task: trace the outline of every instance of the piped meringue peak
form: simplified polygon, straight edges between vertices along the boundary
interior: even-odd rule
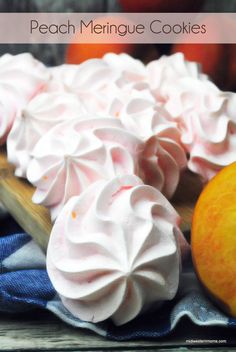
[[[136,92],[134,96],[130,96],[120,110],[119,115],[121,122],[126,129],[132,131],[144,141],[145,148],[140,158],[140,167],[144,181],[162,191],[164,195],[170,198],[174,193],[179,182],[181,170],[185,169],[187,165],[186,153],[182,146],[181,139],[181,134],[177,124],[171,117],[164,107],[157,105],[152,97],[146,92]]]
[[[54,220],[66,202],[74,195],[78,195],[82,192],[92,183],[102,179],[109,179],[117,175],[130,174],[139,174],[138,157],[143,148],[143,142],[134,135],[123,129],[120,121],[116,119],[95,117],[87,114],[81,116],[81,121],[75,120],[65,122],[56,126],[41,138],[31,154],[33,158],[28,167],[27,176],[28,180],[37,188],[32,200],[38,204],[42,204],[50,207],[52,219]]]
[[[4,143],[18,112],[35,96],[43,90],[49,78],[49,74],[45,66],[40,62],[32,57],[32,54],[27,53],[16,55],[6,54],[0,57],[0,91],[1,95],[0,102],[0,144]]]
[[[156,99],[161,101],[165,101],[168,97],[168,91],[170,86],[174,86],[178,80],[186,77],[190,77],[194,78],[198,80],[206,80],[207,76],[202,73],[200,67],[197,63],[187,61],[182,53],[178,53],[168,56],[163,56],[157,60],[150,62],[147,66],[147,79],[151,90]]]
[[[52,92],[48,93],[43,93],[37,96],[29,102],[25,108],[19,113],[12,128],[7,140],[7,146],[8,160],[16,166],[15,173],[17,176],[24,177],[26,176],[26,171],[31,158],[31,152],[38,141],[46,132],[59,123],[80,117],[85,111],[83,103],[73,94],[63,92]]]
[[[220,91],[212,82],[196,80],[191,78],[185,78],[180,80],[176,86],[169,90],[169,99],[165,105],[165,107],[169,113],[177,123],[181,134],[181,142],[185,149],[189,154],[188,168],[192,171],[202,176],[204,181],[209,181],[220,169],[236,160],[236,97],[235,93],[225,92]]]
[[[144,185],[140,179],[133,175],[126,175],[116,177],[109,181],[99,181],[90,186],[79,196],[71,198],[61,212],[54,225],[48,246],[47,259],[47,268],[51,281],[60,295],[65,306],[72,314],[85,321],[98,322],[110,318],[118,325],[127,323],[154,303],[158,304],[166,300],[171,300],[175,295],[178,287],[180,268],[180,255],[177,237],[180,230],[178,229],[179,217],[170,204],[160,192],[150,186]]]

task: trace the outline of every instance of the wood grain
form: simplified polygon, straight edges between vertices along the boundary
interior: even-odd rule
[[[6,153],[4,150],[0,150],[0,200],[6,208],[24,230],[31,235],[42,248],[46,250],[52,226],[50,218],[49,212],[45,207],[33,204],[31,200],[34,192],[34,187],[25,180],[14,176],[14,170],[13,166],[9,164],[6,157]],[[181,227],[183,231],[189,230],[191,226],[191,221],[194,205],[201,189],[201,182],[196,176],[188,172],[182,175],[180,184],[173,199],[173,205],[179,213],[182,218],[182,222]]]
[[[32,318],[22,320],[19,316],[18,319],[13,319],[5,316],[4,320],[0,319],[0,351],[10,351],[29,350],[34,351],[41,350],[45,351],[52,350],[71,350],[73,349],[78,351],[85,350],[102,350],[106,349],[111,350],[119,348],[128,349],[132,349],[141,345],[144,348],[154,348],[158,346],[158,342],[152,341],[140,341],[120,342],[110,341],[100,336],[86,330],[73,328],[60,322],[55,318],[46,314],[42,314],[37,320]],[[41,320],[44,316],[45,321]]]
[[[52,226],[48,210],[44,207],[33,204],[31,200],[34,190],[34,188],[26,181],[14,176],[14,167],[8,163],[5,152],[1,149],[0,154],[0,200],[6,208],[24,230],[31,235],[44,250],[46,249]]]
[[[141,351],[176,351],[180,352],[193,351],[202,351],[201,347],[205,346],[204,351],[227,351],[236,350],[231,347],[235,346],[235,330],[221,327],[202,327],[194,325],[188,320],[181,321],[173,332],[168,336],[152,340],[122,341],[118,342],[106,339],[87,330],[74,328],[61,321],[48,312],[44,311],[36,311],[28,313],[13,315],[1,314],[0,319],[0,352],[5,351],[77,351]],[[206,343],[192,344],[188,342],[189,339],[197,340],[201,339],[206,341]],[[226,342],[217,344],[212,341],[219,339]],[[212,347],[207,349],[206,345]]]

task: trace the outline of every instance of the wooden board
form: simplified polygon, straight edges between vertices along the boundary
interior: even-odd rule
[[[211,352],[215,351],[219,352],[236,351],[235,344],[236,340],[235,335],[235,330],[224,327],[197,326],[186,319],[181,321],[172,333],[165,337],[152,340],[150,339],[134,341],[114,341],[104,338],[84,329],[77,329],[70,326],[61,321],[48,312],[44,311],[34,311],[28,313],[13,315],[8,315],[1,312],[0,321],[0,352],[12,351],[33,352],[31,351],[57,352],[68,351],[66,352],[91,351],[148,351],[177,352],[198,351]],[[205,348],[207,344],[210,348]],[[220,339],[221,343],[216,342]]]
[[[14,167],[7,162],[6,153],[4,150],[0,150],[0,200],[9,212],[26,232],[30,234],[45,251],[46,249],[52,226],[50,218],[49,212],[45,207],[33,204],[31,200],[34,192],[34,187],[25,180],[14,176]],[[194,175],[190,173],[185,173],[182,178],[178,189],[173,200],[173,204],[183,219],[181,227],[183,231],[189,230],[191,226],[191,219],[194,205],[201,189],[201,184],[198,178]]]
[[[31,235],[44,250],[46,249],[52,225],[51,222],[49,212],[46,208],[32,203],[31,199],[34,192],[34,188],[27,181],[14,176],[14,167],[7,162],[6,153],[1,150],[0,153],[0,200],[8,211],[25,231]]]

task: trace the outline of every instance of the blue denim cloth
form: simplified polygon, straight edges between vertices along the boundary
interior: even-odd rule
[[[18,226],[11,220],[10,224],[12,224],[5,233],[0,229],[0,311],[7,312],[19,312],[35,308],[41,308],[46,309],[52,312],[65,322],[75,327],[89,329],[101,335],[111,339],[120,340],[125,340],[145,338],[156,338],[167,335],[171,332],[182,317],[187,316],[197,325],[226,326],[236,326],[236,319],[230,319],[221,312],[207,299],[202,291],[194,274],[190,262],[186,262],[181,279],[179,291],[176,297],[173,301],[165,303],[160,309],[141,315],[132,321],[122,326],[117,327],[109,320],[98,324],[88,323],[80,320],[72,316],[63,306],[48,277],[45,266],[45,255],[35,243],[30,236],[22,232]]]

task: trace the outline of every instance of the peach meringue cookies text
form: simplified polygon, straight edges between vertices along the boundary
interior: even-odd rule
[[[59,294],[66,308],[75,316],[85,321],[98,322],[110,318],[118,325],[125,324],[150,307],[151,304],[159,304],[166,300],[171,300],[175,295],[179,284],[180,264],[180,256],[177,238],[180,230],[178,229],[179,217],[170,204],[160,192],[150,186],[144,185],[141,180],[133,175],[125,175],[116,177],[109,181],[99,181],[90,186],[79,196],[71,198],[64,208],[55,222],[49,242],[47,254],[47,268],[51,281]]]

